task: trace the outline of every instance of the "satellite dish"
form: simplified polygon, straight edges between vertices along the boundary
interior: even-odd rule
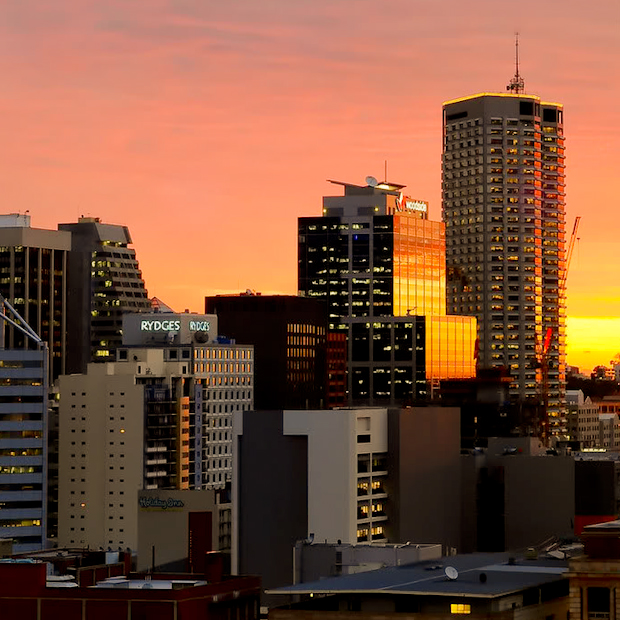
[[[375,187],[378,185],[378,182],[376,178],[372,176],[367,176],[365,180],[368,186]]]
[[[199,343],[205,343],[209,341],[209,334],[205,332],[199,331],[198,331],[194,333],[194,340]]]
[[[444,571],[447,578],[452,581],[457,579],[458,577],[458,572],[456,568],[451,566],[447,566]]]

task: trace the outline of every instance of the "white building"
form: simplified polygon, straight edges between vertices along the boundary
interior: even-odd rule
[[[593,403],[589,397],[585,397],[582,390],[568,390],[566,392],[568,433],[571,440],[580,442],[582,448],[589,448],[600,447],[599,411],[597,406]]]
[[[303,439],[307,457],[297,467],[292,460],[272,483],[280,487],[292,484],[308,511],[300,518],[306,523],[309,538],[318,541],[356,543],[385,542],[388,537],[388,519],[385,509],[387,498],[387,410],[379,408],[324,410],[289,410],[281,412],[282,428],[280,436],[284,441],[298,437]],[[267,531],[268,526],[248,515],[248,507],[254,505],[250,499],[243,508],[244,514],[239,511],[240,469],[236,464],[233,468],[233,573],[239,557],[239,533],[242,526],[246,537],[253,537],[252,529]],[[253,442],[249,450],[261,450],[264,443],[278,448],[268,424],[244,430],[244,417],[241,413],[234,416],[235,447],[240,439]],[[255,470],[245,473],[246,479],[241,484],[254,485],[246,476],[264,477],[270,464],[265,463],[265,473]],[[257,411],[253,416],[267,420],[268,415]],[[299,486],[303,480],[307,480],[307,489]],[[286,456],[282,453],[279,457],[286,463]],[[294,519],[287,515],[288,525]],[[235,459],[240,458],[236,451]]]

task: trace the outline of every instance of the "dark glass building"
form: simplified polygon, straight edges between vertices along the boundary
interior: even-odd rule
[[[327,317],[326,304],[318,300],[305,299],[293,296],[266,296],[249,292],[245,294],[205,297],[205,313],[217,314],[220,333],[241,343],[253,345],[255,358],[254,372],[255,376],[254,403],[256,409],[294,409],[321,408],[327,406],[329,389],[326,360]],[[335,354],[331,362],[334,379],[337,383],[339,357]],[[341,376],[345,368],[340,360]]]
[[[68,320],[72,328],[68,338],[68,353],[67,372],[72,373],[84,373],[89,362],[114,361],[116,348],[122,343],[122,315],[127,312],[151,312],[151,306],[134,249],[129,247],[132,242],[128,227],[101,223],[99,218],[81,217],[76,224],[59,224],[59,231],[69,231],[72,235],[72,245],[69,260],[68,294],[71,301],[68,312]]]
[[[71,235],[67,232],[30,228],[30,215],[8,214],[0,216],[0,292],[30,326],[47,344],[50,358],[49,371],[50,383],[65,371],[67,316],[67,260],[71,245]],[[34,348],[32,342],[21,332],[7,325],[2,325],[6,337],[5,344],[7,348],[14,349]]]
[[[324,196],[323,217],[299,218],[299,255],[298,287],[300,296],[327,301],[329,330],[344,333],[347,338],[347,382],[348,404],[392,404],[425,399],[441,378],[474,376],[475,318],[460,316],[446,316],[445,225],[427,219],[427,203],[402,195],[403,186],[391,183],[378,183],[370,177],[368,186],[334,182],[344,188],[344,196]]]

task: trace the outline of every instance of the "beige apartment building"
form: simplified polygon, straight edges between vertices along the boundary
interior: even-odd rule
[[[253,347],[219,342],[216,336],[217,317],[187,315],[161,315],[158,320],[142,319],[133,325],[126,322],[126,339],[131,342],[133,326],[146,325],[153,346],[126,346],[117,350],[117,361],[90,365],[86,374],[62,376],[60,380],[59,546],[74,546],[138,548],[138,492],[146,490],[213,490],[225,501],[232,476],[232,412],[253,408]],[[208,324],[211,330],[209,337],[196,331]],[[162,338],[169,344],[161,346]]]

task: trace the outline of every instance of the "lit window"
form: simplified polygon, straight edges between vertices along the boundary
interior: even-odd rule
[[[471,612],[471,605],[467,604],[451,604],[451,613],[454,614],[470,614]]]

